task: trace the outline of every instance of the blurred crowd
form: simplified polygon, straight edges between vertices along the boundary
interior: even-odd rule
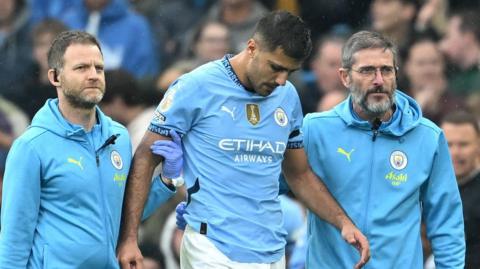
[[[181,75],[209,61],[221,58],[226,54],[239,52],[251,34],[258,19],[270,10],[285,9],[301,16],[311,27],[315,48],[302,69],[292,74],[291,79],[299,93],[304,114],[327,110],[342,101],[349,94],[341,82],[337,72],[341,65],[341,51],[344,41],[356,30],[371,29],[382,33],[399,45],[398,88],[416,99],[422,108],[424,116],[440,125],[445,116],[460,110],[468,111],[476,121],[480,121],[480,11],[476,0],[364,0],[360,1],[342,0],[332,1],[318,0],[0,0],[0,175],[2,175],[6,156],[13,140],[23,132],[36,112],[48,98],[56,97],[55,89],[47,79],[47,51],[55,36],[66,29],[81,29],[95,35],[101,43],[105,61],[107,90],[101,105],[104,113],[128,127],[134,149],[140,141],[151,119],[154,109],[171,83]],[[141,230],[142,251],[149,262],[145,267],[151,269],[179,269],[179,249],[182,232],[176,228],[174,208],[185,196],[181,190],[176,197],[160,208],[155,215],[144,223]],[[285,212],[285,226],[289,234],[287,256],[290,269],[301,268],[306,226],[303,207],[294,199],[286,196],[281,199]],[[478,173],[478,129],[473,141],[476,150],[468,155],[453,156],[456,171],[470,159],[471,167],[467,174]],[[430,255],[426,247],[426,258]]]

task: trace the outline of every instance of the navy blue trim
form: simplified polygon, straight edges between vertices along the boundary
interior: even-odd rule
[[[226,54],[221,60],[221,62],[225,68],[229,77],[233,80],[232,81],[240,87],[244,88],[245,89],[243,85],[241,83],[238,77],[232,67],[229,60],[232,56],[233,58],[233,54]]]
[[[197,177],[193,186],[187,189],[187,207],[191,201],[191,196],[200,190],[199,180]]]
[[[292,131],[289,136],[289,139],[291,139],[299,135],[300,135],[300,130],[298,129],[293,131]]]
[[[304,147],[303,142],[304,141],[298,141],[294,142],[288,142],[287,147],[287,149],[299,149]]]

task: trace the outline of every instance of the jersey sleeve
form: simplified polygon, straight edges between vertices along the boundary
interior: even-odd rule
[[[183,76],[173,83],[165,94],[162,100],[155,110],[154,115],[148,129],[153,132],[165,136],[169,136],[169,130],[173,129],[182,134],[187,133],[195,123],[200,111],[200,107],[196,101],[200,89],[194,79],[188,76],[188,73],[187,76]]]
[[[290,149],[295,149],[302,148],[304,147],[303,142],[303,134],[301,131],[303,116],[300,100],[295,89],[295,96],[290,99],[293,101],[293,105],[292,103],[293,108],[291,118],[291,131],[288,140],[287,148]]]

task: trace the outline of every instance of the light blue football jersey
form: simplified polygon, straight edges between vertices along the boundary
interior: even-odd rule
[[[150,131],[166,136],[171,128],[183,134],[184,166],[184,176],[188,193],[185,218],[188,224],[197,231],[205,234],[216,246],[222,252],[233,261],[248,263],[269,263],[278,261],[284,254],[286,232],[282,227],[282,211],[278,197],[280,172],[284,153],[288,148],[303,148],[303,137],[299,130],[303,119],[299,98],[295,88],[290,82],[276,88],[270,96],[264,97],[245,89],[235,74],[226,55],[222,60],[210,62],[179,78],[169,89],[156,110],[152,121],[149,127]]]

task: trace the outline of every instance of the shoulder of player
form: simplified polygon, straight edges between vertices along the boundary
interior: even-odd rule
[[[220,68],[216,67],[212,61],[211,63],[203,65],[192,71],[183,75],[176,80],[171,86],[169,90],[171,89],[175,91],[183,92],[187,93],[190,97],[194,96],[203,95],[208,93],[212,90],[216,89],[216,84],[223,79],[225,79],[225,75]]]

